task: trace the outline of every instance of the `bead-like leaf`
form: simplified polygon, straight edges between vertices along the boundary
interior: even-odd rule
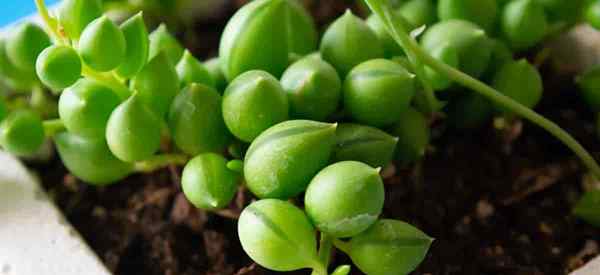
[[[317,228],[322,232],[338,238],[352,237],[362,232],[371,226],[382,212],[385,196],[383,182],[379,174],[379,170],[363,163],[354,161],[342,161],[329,166],[318,173],[312,180],[306,192],[304,201],[307,214]]]
[[[427,146],[429,143],[430,132],[427,118],[422,114],[412,108],[409,108],[399,116],[400,120],[392,127],[391,134],[398,137],[395,154],[397,162],[404,164],[411,163],[420,160],[425,155]]]
[[[312,16],[307,12],[303,5],[296,0],[285,0],[289,2],[288,9],[289,13],[288,22],[290,52],[302,55],[306,55],[316,50],[318,41],[318,35],[315,23]]]
[[[337,129],[336,136],[336,141],[337,145],[334,155],[334,161],[342,161],[351,160],[363,162],[373,167],[383,167],[389,164],[393,158],[395,149],[398,139],[376,128],[355,124],[340,124]]]
[[[36,71],[39,78],[45,85],[55,90],[61,90],[74,84],[81,76],[82,66],[81,59],[77,52],[71,47],[59,45],[47,47],[39,56],[36,63]]]
[[[444,21],[454,19],[460,19],[472,22],[480,26],[487,31],[492,31],[495,26],[498,10],[498,5],[496,0],[440,0],[438,4],[438,14],[441,21]]]
[[[212,153],[207,153],[199,155],[190,161],[184,168],[181,181],[183,191],[186,197],[195,207],[209,210],[223,208],[229,205],[237,190],[238,185],[239,175],[227,168],[227,161],[223,156]]]
[[[172,101],[179,91],[179,80],[173,64],[168,58],[166,52],[161,52],[148,62],[144,67],[132,80],[131,87],[137,92],[140,99],[154,111],[162,119],[168,111]]]
[[[600,190],[593,190],[585,193],[576,205],[574,209],[574,214],[580,218],[593,225],[600,228]]]
[[[215,88],[216,88],[218,92],[222,94],[227,86],[227,80],[226,80],[220,65],[220,60],[217,56],[204,62],[204,65],[211,77],[215,83]]]
[[[123,33],[116,24],[111,21],[108,17],[102,16],[89,24],[82,33],[79,43],[79,51],[84,62],[93,69],[101,72],[113,70],[119,66],[125,59],[127,45]]]
[[[0,81],[4,82],[11,88],[18,91],[25,91],[29,92],[33,86],[37,83],[35,71],[25,71],[18,68],[12,63],[8,57],[6,50],[6,41],[0,38]]]
[[[600,66],[595,66],[576,78],[576,82],[579,88],[580,94],[583,100],[593,112],[600,112]]]
[[[39,115],[29,110],[20,110],[11,114],[0,123],[0,145],[7,151],[18,156],[28,156],[37,152],[43,144],[45,136],[42,121]]]
[[[54,138],[58,152],[63,163],[72,174],[86,182],[97,185],[104,185],[117,182],[129,175],[133,169],[133,165],[122,161],[118,159],[112,154],[107,145],[105,140],[102,136],[88,139],[68,132],[58,133]]]
[[[158,55],[162,51],[166,52],[168,58],[172,64],[176,64],[180,60],[183,55],[184,49],[181,45],[169,31],[165,24],[161,24],[158,28],[151,33],[149,37],[150,42],[149,47],[149,58],[152,59]]]
[[[59,22],[62,27],[69,38],[78,39],[86,26],[94,20],[102,16],[102,4],[101,0],[62,0],[59,12]]]
[[[529,108],[535,107],[541,99],[543,91],[543,85],[541,76],[536,67],[528,63],[528,61],[524,59],[504,64],[496,74],[493,81],[493,87],[505,95],[510,97],[520,103]],[[506,113],[506,109],[497,105],[497,109]]]
[[[363,272],[370,275],[399,275],[408,274],[414,270],[424,259],[431,244],[434,240],[418,229],[404,222],[393,220],[380,220],[365,232],[355,237],[349,242],[348,251],[344,251],[348,254],[359,269]]]
[[[107,122],[113,111],[121,102],[120,98],[109,88],[96,81],[88,79],[81,79],[72,86],[68,88],[61,94],[59,102],[59,115],[68,130],[73,133],[83,137],[92,138],[103,137],[105,133]]]
[[[315,230],[303,211],[288,202],[272,199],[256,201],[244,209],[238,222],[238,233],[243,248],[250,257],[260,265],[275,271],[290,271],[313,267],[317,261],[316,237]]]
[[[183,55],[176,67],[177,72],[182,86],[186,86],[193,83],[202,84],[215,88],[215,83],[210,74],[203,64],[198,61],[190,52],[186,50]]]
[[[302,120],[292,120],[275,125],[264,132],[254,140],[246,154],[244,164],[244,174],[248,188],[259,198],[274,198],[287,199],[297,195],[305,190],[312,178],[324,167],[328,164],[335,142],[335,130],[338,125]]]
[[[501,27],[503,35],[513,49],[520,50],[529,48],[539,43],[544,38],[547,33],[548,25],[546,14],[542,6],[534,0],[516,0],[510,2],[504,7],[501,19]]]
[[[237,77],[229,86],[224,93],[222,109],[225,122],[231,133],[240,139],[247,142],[251,142],[266,129],[280,122],[287,120],[289,111],[288,100],[286,95],[278,80],[266,72],[262,71],[249,71]]]
[[[118,158],[126,162],[132,162],[144,160],[152,156],[160,148],[161,132],[162,122],[142,101],[138,94],[133,94],[128,100],[124,102],[115,109],[111,115],[108,122],[106,132],[106,139],[111,152]]]
[[[121,24],[120,28],[124,35],[126,43],[126,55],[124,60],[120,66],[118,67],[116,71],[118,75],[124,78],[129,78],[135,75],[141,70],[148,60],[149,52],[149,37],[147,29],[144,22],[142,13],[141,12]]]
[[[458,68],[460,64],[459,58],[457,50],[453,46],[447,45],[441,45],[438,48],[431,51],[431,55],[438,60],[444,63],[453,67]],[[425,70],[426,75],[432,86],[433,90],[444,90],[450,87],[452,83],[447,77],[428,67],[426,67]]]
[[[178,148],[190,155],[194,156],[201,153],[212,152],[218,153],[223,152],[232,140],[231,136],[223,120],[221,109],[222,98],[213,88],[200,84],[192,84],[184,89],[174,100],[169,113],[168,122],[172,136]]]
[[[34,71],[38,55],[46,48],[52,44],[49,37],[42,28],[32,23],[28,22],[22,24],[15,28],[8,38],[7,40],[6,49],[8,57],[14,65],[24,71]]]

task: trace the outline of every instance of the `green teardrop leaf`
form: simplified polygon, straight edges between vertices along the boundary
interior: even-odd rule
[[[318,35],[315,23],[312,16],[308,12],[301,3],[296,0],[287,0],[289,4],[288,6],[289,14],[287,25],[288,25],[288,34],[290,41],[289,43],[290,47],[290,52],[302,55],[306,55],[316,50],[318,41]]]
[[[104,138],[84,138],[68,132],[58,133],[54,138],[58,152],[63,163],[72,174],[84,181],[96,185],[105,185],[117,182],[128,176],[133,171],[133,165],[121,161],[114,156],[109,149]]]
[[[338,124],[336,135],[336,149],[333,157],[335,161],[342,161],[351,160],[363,162],[373,167],[384,167],[390,163],[393,158],[395,149],[398,139],[376,128],[355,124]]]
[[[534,0],[516,0],[509,3],[504,7],[501,19],[501,27],[503,35],[513,49],[522,50],[529,48],[541,42],[547,33],[548,25],[547,18],[543,7]]]
[[[9,36],[6,43],[6,51],[8,57],[14,65],[24,71],[34,71],[38,55],[46,48],[51,45],[50,38],[42,28],[32,23],[28,22],[16,27]]]
[[[431,51],[431,56],[440,61],[446,64],[455,68],[458,68],[459,64],[459,58],[457,50],[453,46],[445,45],[441,45],[438,48]],[[425,71],[427,78],[431,85],[433,89],[438,91],[447,89],[452,85],[452,81],[446,76],[441,74],[429,67],[425,67]]]
[[[466,20],[474,23],[486,30],[490,32],[494,30],[495,25],[498,12],[498,5],[496,0],[440,0],[438,4],[438,14],[441,21],[445,21],[453,19],[457,19]]]
[[[39,115],[29,110],[18,110],[6,117],[0,124],[0,144],[4,149],[12,154],[19,156],[29,156],[35,154],[41,147],[45,138],[42,121]]]
[[[403,16],[409,24],[415,27],[424,26],[429,26],[433,24],[438,20],[437,16],[436,3],[432,0],[408,0],[400,6],[399,10],[399,14]]]
[[[366,231],[352,239],[349,243],[349,251],[347,251],[352,260],[361,271],[367,274],[372,275],[410,274],[424,259],[431,244],[434,240],[418,229],[406,223],[395,220],[380,220]]]
[[[210,74],[203,64],[198,61],[190,52],[186,50],[183,55],[176,67],[177,73],[182,86],[186,86],[193,83],[202,84],[207,85],[205,86],[215,87],[215,83]]]
[[[65,90],[61,95],[59,101],[59,115],[68,130],[73,133],[88,138],[96,138],[104,136],[108,120],[112,112],[121,102],[120,98],[109,88],[96,81],[84,78]]]
[[[290,120],[276,125],[263,132],[250,146],[245,157],[244,174],[248,188],[259,198],[272,198],[287,199],[297,195],[305,190],[313,176],[328,164],[332,152],[335,144],[335,132],[337,125],[303,120]]]
[[[165,24],[161,24],[158,28],[153,31],[149,36],[149,58],[152,59],[158,55],[162,51],[166,52],[168,58],[172,64],[176,64],[181,58],[183,54],[184,49],[174,36],[170,33]]]
[[[59,45],[47,47],[38,57],[36,64],[36,71],[39,78],[43,84],[55,90],[62,90],[72,85],[81,77],[82,65],[80,57],[76,51],[71,47]]]
[[[288,100],[286,95],[278,80],[266,72],[262,71],[249,71],[239,76],[229,85],[224,94],[222,109],[225,122],[231,133],[240,139],[247,142],[251,142],[266,129],[280,122],[287,120],[289,111]]]
[[[352,268],[348,265],[344,265],[336,268],[332,274],[333,275],[348,275],[350,273],[351,269]]]
[[[600,30],[600,2],[596,1],[591,4],[589,4],[585,11],[585,18],[588,24],[589,24],[597,30]]]
[[[541,76],[537,69],[526,60],[522,58],[522,60],[510,62],[502,66],[495,76],[492,85],[497,90],[529,108],[535,107],[541,99],[543,91],[543,85]],[[496,109],[502,112],[507,112],[506,108],[500,106],[496,106]]]
[[[400,119],[392,128],[390,133],[398,138],[395,155],[398,162],[403,164],[412,163],[421,159],[425,155],[427,147],[429,143],[430,133],[429,127],[427,119],[424,115],[412,108],[409,108],[402,113],[399,117]]]
[[[147,29],[145,25],[142,12],[140,12],[120,25],[120,28],[124,36],[126,43],[126,53],[125,58],[121,65],[116,69],[116,73],[123,78],[131,78],[141,70],[148,60],[149,52],[149,37]]]
[[[600,228],[600,190],[593,190],[585,193],[576,205],[574,209],[574,214],[578,217],[584,220],[590,224]]]
[[[244,209],[238,222],[238,233],[243,248],[252,259],[260,265],[272,270],[284,272],[313,267],[317,261],[316,235],[315,230],[303,211],[288,202],[272,199],[267,199],[254,202]]]
[[[179,80],[173,64],[168,59],[166,52],[161,52],[148,62],[143,68],[132,80],[131,85],[132,89],[138,93],[139,98],[155,112],[161,118],[166,115],[173,100],[179,91]]]
[[[36,75],[34,71],[24,71],[16,67],[8,57],[6,50],[6,42],[4,39],[0,39],[0,80],[9,86],[9,88],[19,91],[26,92],[30,92],[33,86],[37,84]]]
[[[103,15],[102,4],[101,0],[62,0],[58,15],[60,24],[69,38],[75,39],[79,39],[81,34],[88,24]]]
[[[220,59],[217,57],[204,61],[204,65],[208,72],[211,77],[215,83],[215,88],[216,88],[218,92],[222,94],[226,88],[228,83],[225,77],[221,68]]]
[[[178,148],[190,155],[194,156],[201,153],[212,152],[218,153],[223,152],[232,140],[231,136],[223,120],[221,109],[222,98],[213,88],[200,84],[192,84],[184,89],[174,100],[168,116],[168,122],[172,136]]]
[[[345,238],[352,237],[364,231],[374,223],[382,212],[385,196],[383,182],[379,174],[379,169],[375,169],[364,163],[353,161],[344,161],[336,163],[325,168],[314,177],[307,188],[304,201],[307,214],[317,228],[322,232],[337,238]]]
[[[239,175],[227,168],[227,161],[223,156],[212,153],[208,153],[199,155],[190,161],[184,168],[181,181],[183,191],[186,197],[195,207],[210,210],[223,208],[229,205],[237,191]]]
[[[595,66],[586,71],[582,74],[576,78],[576,82],[579,88],[580,94],[583,100],[593,112],[600,112],[600,66]]]
[[[111,152],[119,159],[126,162],[132,162],[144,160],[150,157],[159,150],[161,138],[161,128],[162,122],[142,101],[138,94],[134,95],[117,107],[111,115],[108,121],[106,132],[106,139]]]
[[[387,58],[391,58],[397,56],[403,56],[405,55],[404,51],[400,45],[394,40],[387,30],[385,26],[377,15],[373,14],[369,16],[366,22],[368,26],[372,29],[382,43],[384,50],[384,56]]]
[[[113,70],[119,66],[125,59],[127,45],[123,33],[116,24],[111,21],[108,17],[102,16],[89,24],[83,32],[79,41],[79,52],[84,62],[93,69],[102,72]]]

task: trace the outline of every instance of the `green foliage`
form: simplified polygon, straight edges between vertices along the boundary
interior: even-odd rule
[[[96,81],[84,78],[80,80],[72,86],[68,88],[61,94],[59,102],[59,114],[62,121],[69,132],[88,138],[94,138],[103,137],[106,129],[107,122],[113,111],[121,102],[119,98],[111,89]]]
[[[43,84],[55,90],[62,90],[72,85],[81,77],[82,65],[80,57],[76,51],[72,48],[67,46],[54,45],[47,48],[38,56],[35,68],[38,76]]]
[[[103,137],[85,138],[69,132],[63,132],[56,135],[54,139],[58,152],[63,163],[72,174],[86,182],[97,185],[105,185],[117,182],[128,176],[133,170],[133,165],[122,161],[118,159],[112,154],[107,145],[106,141]]]
[[[581,75],[576,78],[576,82],[579,88],[581,97],[591,110],[595,112],[600,112],[600,66],[596,66],[588,70]]]
[[[328,63],[318,58],[310,57],[306,57],[296,62],[289,67],[284,74],[281,80],[282,87],[288,95],[291,117],[299,119],[308,119],[312,120],[323,121],[337,110],[341,96],[341,89],[342,83],[335,69]]]
[[[385,197],[383,182],[379,174],[379,170],[362,163],[354,161],[344,161],[326,167],[313,178],[306,192],[304,201],[307,214],[317,228],[322,232],[338,238],[353,237],[369,228],[375,222],[382,211]]]
[[[275,125],[264,132],[252,142],[245,156],[244,174],[248,188],[259,198],[271,198],[286,199],[296,196],[305,190],[311,180],[321,169],[327,165],[335,145],[335,133],[337,125],[303,120],[291,120]]]
[[[362,272],[371,275],[408,274],[413,271],[424,258],[433,240],[432,238],[416,228],[404,222],[393,220],[380,220],[366,231],[350,240],[347,251],[353,261]]]
[[[600,1],[594,1],[592,4],[588,5],[588,6],[585,10],[585,18],[587,22],[588,23],[593,27],[598,30],[600,30]]]
[[[6,40],[0,38],[0,80],[10,87],[9,88],[19,91],[27,91],[37,84],[35,72],[31,72],[19,69],[13,63],[9,58],[6,49]]]
[[[315,230],[304,212],[291,203],[274,199],[266,199],[252,203],[243,210],[238,222],[238,233],[243,248],[253,260],[262,266],[277,271],[290,271],[313,267],[318,260]]]
[[[177,73],[182,86],[185,86],[193,83],[202,84],[212,87],[215,87],[215,82],[210,74],[203,64],[194,57],[190,52],[186,50],[183,55],[176,67]]]
[[[102,2],[99,0],[62,0],[58,15],[58,19],[60,24],[63,28],[68,37],[75,39],[79,39],[81,34],[89,23],[102,16]]]
[[[45,136],[41,118],[40,116],[32,111],[26,110],[18,110],[20,111],[13,112],[0,123],[0,144],[4,149],[12,154],[19,156],[30,156],[37,152],[43,144]]]
[[[135,75],[141,70],[148,60],[149,52],[149,37],[147,29],[144,22],[142,13],[140,12],[120,25],[120,29],[124,36],[126,44],[126,52],[124,60],[116,70],[116,73],[123,78],[129,78]]]
[[[208,153],[199,155],[187,163],[183,171],[181,182],[183,191],[186,197],[192,204],[198,208],[212,210],[226,207],[232,200],[237,190],[238,181],[239,175],[227,168],[227,161],[223,156],[213,153]]]
[[[142,102],[142,98],[137,94],[135,94],[117,107],[112,113],[108,121],[106,132],[106,139],[111,152],[119,159],[126,162],[133,162],[147,159],[157,152],[160,146],[162,121]]]
[[[592,190],[585,193],[576,205],[573,211],[575,215],[592,225],[600,228],[600,190]]]
[[[448,123],[453,127],[459,129],[470,129],[480,127],[491,118],[494,112],[493,105],[486,98],[476,94],[470,93],[452,100],[447,107]]]
[[[399,119],[396,124],[392,127],[391,134],[397,137],[398,141],[395,153],[396,161],[402,164],[412,163],[421,159],[425,155],[426,149],[429,143],[430,132],[427,119],[424,115],[412,108],[407,108],[399,117]]]
[[[8,57],[13,64],[21,70],[29,72],[33,72],[36,64],[36,59],[41,52],[51,44],[49,36],[44,31],[42,28],[32,23],[23,23],[14,29],[7,39],[6,44],[6,52]]]
[[[415,75],[411,74],[403,67],[397,63],[383,59],[373,59],[365,62],[357,66],[349,73],[344,82],[343,93],[344,107],[356,121],[372,126],[378,127],[383,126],[389,126],[398,120],[401,113],[407,109],[416,91]]]
[[[444,63],[456,68],[458,67],[460,62],[459,57],[457,50],[453,46],[447,45],[441,45],[437,48],[432,50],[431,53],[432,57],[433,57]],[[425,70],[428,80],[434,90],[444,90],[450,87],[452,83],[450,79],[434,70],[428,67]]]
[[[406,21],[414,27],[419,27],[424,25],[429,26],[433,24],[437,21],[437,17],[436,4],[434,0],[408,0],[400,6],[399,10],[399,14],[403,16]]]
[[[132,79],[131,86],[133,90],[137,92],[140,99],[147,105],[161,118],[165,116],[168,111],[173,100],[179,91],[179,79],[174,65],[170,62],[166,52],[160,52],[144,66],[142,70]]]
[[[497,72],[493,81],[493,85],[497,90],[529,108],[535,107],[541,99],[543,91],[543,85],[541,76],[537,69],[533,65],[529,64],[527,60],[523,59],[507,63],[501,67],[499,71]],[[495,107],[500,111],[505,112],[509,110],[501,106]]]
[[[362,162],[374,167],[383,167],[389,164],[393,158],[395,149],[398,139],[376,128],[356,124],[344,123],[338,125],[336,135],[336,146],[333,158],[335,162],[352,160]]]
[[[123,33],[116,24],[111,21],[108,17],[102,16],[89,24],[84,30],[79,41],[79,52],[85,64],[95,70],[102,72],[109,71],[115,69],[125,60],[127,44]]]
[[[204,65],[215,84],[215,87],[219,93],[223,93],[227,86],[227,80],[226,80],[220,65],[220,60],[217,56],[204,62]]]
[[[335,67],[339,74],[343,76],[347,75],[355,66],[370,59],[379,58],[384,56],[384,51],[383,46],[376,33],[361,19],[348,10],[344,15],[339,18],[329,26],[322,38],[320,50],[323,59]]]
[[[224,92],[222,110],[224,119],[227,126],[231,133],[239,139],[246,142],[251,142],[266,129],[276,124],[284,121],[288,119],[289,109],[288,100],[284,90],[278,80],[268,73],[264,71],[249,71],[239,76],[233,80]]]
[[[176,64],[181,58],[184,52],[184,49],[174,36],[170,33],[165,24],[161,24],[158,28],[153,31],[149,36],[149,60],[154,58],[164,51],[169,60],[172,64]]]
[[[496,0],[439,0],[438,5],[438,15],[441,21],[456,19],[466,20],[475,23],[485,30],[490,32],[494,29],[498,12],[498,6]]]
[[[549,20],[552,22],[571,24],[577,23],[578,18],[579,19],[583,12],[587,2],[598,2],[594,0],[589,1],[585,0],[536,0],[540,5],[544,7]]]
[[[0,123],[2,122],[7,115],[8,111],[7,108],[6,103],[2,97],[0,97]]]
[[[518,50],[523,50],[531,47],[542,41],[546,34],[547,34],[548,26],[547,18],[543,8],[534,0],[514,0],[506,5],[503,10],[501,18],[501,28],[504,37],[512,48]]]
[[[387,58],[391,58],[397,56],[404,56],[404,51],[402,48],[390,35],[384,24],[381,21],[378,16],[372,15],[368,17],[366,22],[368,26],[372,29],[377,36],[381,42],[384,50],[384,56]]]
[[[210,152],[219,153],[224,151],[231,141],[231,136],[224,122],[221,110],[222,98],[214,88],[199,84],[194,83],[186,87],[177,96],[173,102],[168,117],[168,123],[172,137],[177,147],[186,153],[193,156],[203,153]]]

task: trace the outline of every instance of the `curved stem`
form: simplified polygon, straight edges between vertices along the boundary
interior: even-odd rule
[[[321,263],[325,268],[326,270],[329,265],[332,250],[333,246],[333,238],[327,234],[321,232],[320,242],[318,255]],[[317,274],[317,270],[314,270],[312,274],[313,275],[322,275],[318,273]]]
[[[132,93],[130,89],[122,82],[115,78],[114,75],[108,74],[104,74],[96,71],[85,65],[83,65],[82,70],[82,75],[91,79],[93,79],[106,85],[109,87],[123,100],[127,99]]]
[[[42,20],[51,34],[55,39],[58,43],[66,43],[63,37],[58,29],[58,21],[50,15],[50,14],[45,4],[45,0],[35,0],[35,3],[39,14]]]
[[[43,121],[43,125],[44,133],[46,137],[52,137],[56,134],[60,132],[65,130],[65,126],[62,120],[58,119],[51,119],[53,120],[49,120]]]
[[[157,155],[147,160],[139,162],[135,164],[134,170],[138,172],[147,173],[152,172],[170,165],[183,165],[187,163],[189,159],[189,157],[185,155],[181,154],[165,154],[161,155]]]
[[[421,62],[454,81],[481,94],[491,101],[508,109],[521,117],[525,118],[543,128],[553,135],[573,151],[582,161],[595,176],[600,177],[600,167],[589,153],[568,133],[553,122],[535,112],[480,81],[444,63],[437,60],[427,53],[412,39],[402,30],[398,23],[399,20],[394,20],[390,7],[385,4],[380,0],[366,0],[367,3],[375,13],[379,16],[387,19],[385,24],[392,34],[395,40],[408,52],[415,55]]]

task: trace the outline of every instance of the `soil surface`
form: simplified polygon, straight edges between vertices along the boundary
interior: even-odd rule
[[[446,128],[443,121],[434,124],[434,137],[428,154],[422,163],[409,167],[390,167],[385,170],[387,195],[384,217],[403,220],[416,226],[436,239],[426,259],[414,274],[490,275],[495,274],[566,274],[600,253],[600,232],[571,215],[571,209],[581,194],[586,180],[583,167],[563,145],[544,131],[528,123],[515,122],[506,130],[497,130],[491,121],[476,131],[456,131]],[[40,175],[48,190],[70,221],[115,274],[180,275],[276,274],[254,265],[241,249],[237,236],[235,216],[252,198],[243,191],[227,211],[208,213],[194,209],[185,199],[180,188],[180,167],[172,167],[147,175],[134,175],[118,184],[100,188],[87,185],[69,175],[56,156],[50,164],[30,164]],[[543,101],[537,110],[566,129],[594,153],[600,152],[600,141],[594,131],[594,115],[586,109],[578,97],[570,76],[558,76],[547,66],[543,66],[546,90]],[[223,14],[218,14],[212,19],[199,22],[188,31],[179,35],[182,41],[200,57],[215,56],[220,33],[227,19],[243,1],[233,1]],[[306,1],[321,26],[343,13],[346,7],[343,1],[316,1]],[[348,258],[338,252],[333,264],[349,263]],[[289,274],[310,274],[305,271]],[[352,274],[360,274],[355,268]]]

